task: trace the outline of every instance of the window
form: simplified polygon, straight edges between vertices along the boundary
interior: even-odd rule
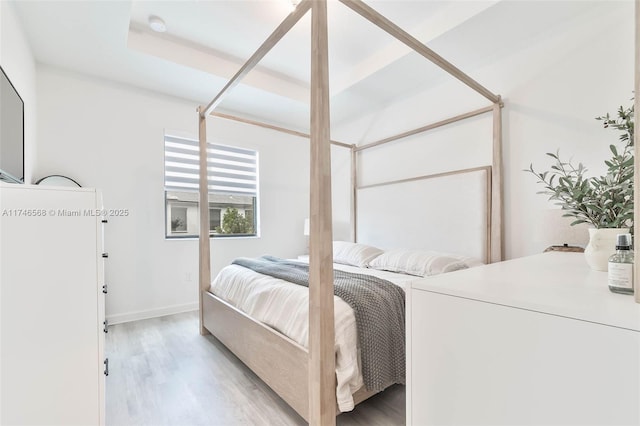
[[[221,226],[221,209],[211,209],[211,207],[209,211],[210,225],[210,230],[214,230],[218,227]]]
[[[171,233],[183,233],[187,232],[187,207],[180,207],[172,204],[171,209]]]
[[[247,149],[209,143],[207,151],[208,182],[209,192],[209,234],[214,237],[237,236],[257,236],[258,152]],[[165,135],[165,186],[166,238],[198,237],[199,233],[199,172],[198,141],[191,139]]]

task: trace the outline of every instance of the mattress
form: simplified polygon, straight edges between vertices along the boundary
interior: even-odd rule
[[[282,333],[304,347],[308,347],[308,323],[309,311],[308,288],[258,273],[237,265],[229,265],[221,270],[210,286],[209,291],[257,320]],[[350,411],[354,408],[353,394],[363,386],[355,316],[351,307],[338,297],[334,295],[336,370],[336,397],[338,406],[341,412]],[[349,272],[373,275],[391,282],[403,288],[418,277],[384,271],[360,268],[334,263],[334,268]]]

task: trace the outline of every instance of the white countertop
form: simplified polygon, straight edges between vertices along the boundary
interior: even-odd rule
[[[635,303],[633,295],[625,295],[613,293],[607,287],[607,272],[592,271],[586,263],[583,253],[549,252],[536,255],[445,274],[414,281],[411,285],[412,289],[428,291],[561,316],[618,327],[640,332],[640,304]]]

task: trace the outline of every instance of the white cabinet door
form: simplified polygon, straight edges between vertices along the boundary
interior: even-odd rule
[[[104,312],[98,307],[103,295],[98,290],[99,265],[96,251],[99,245],[99,219],[90,213],[97,208],[96,191],[84,189],[59,189],[22,186],[4,187],[0,187],[0,248],[1,266],[0,297],[0,346],[1,358],[0,419],[2,424],[96,424],[100,422],[101,406],[99,393],[103,379],[100,326]]]
[[[640,423],[640,412],[638,405],[640,398],[640,334],[636,331],[426,291],[412,290],[411,295],[410,378],[408,423],[415,425],[636,425]]]

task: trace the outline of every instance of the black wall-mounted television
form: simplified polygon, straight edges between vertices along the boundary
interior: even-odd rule
[[[24,102],[2,68],[0,66],[0,180],[16,183],[24,183]]]

